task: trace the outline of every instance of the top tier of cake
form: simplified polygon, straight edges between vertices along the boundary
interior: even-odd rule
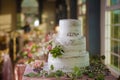
[[[58,37],[61,38],[65,37],[68,38],[76,38],[81,37],[81,30],[80,21],[79,20],[71,19],[62,19],[64,20],[60,20],[59,23],[59,28]]]

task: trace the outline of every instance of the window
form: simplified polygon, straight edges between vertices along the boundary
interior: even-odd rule
[[[107,54],[109,56],[105,56],[110,58],[107,58],[107,61],[109,61],[108,65],[112,67],[112,70],[113,68],[116,72],[120,73],[120,0],[106,0],[107,4],[106,3],[105,14],[105,36],[106,34],[105,39],[105,43]]]
[[[111,6],[118,5],[120,2],[120,0],[107,0],[107,6]]]
[[[119,60],[120,56],[120,10],[112,10],[111,13],[111,24],[110,29],[111,27],[110,31],[111,29],[111,40],[110,38],[111,50],[110,48],[111,52],[110,50],[111,54],[111,63],[110,64],[115,67],[119,70],[120,70],[120,58]]]
[[[78,18],[81,22],[81,27],[82,25],[81,29],[82,27],[81,32],[84,36],[85,34],[86,36],[86,0],[78,0]]]

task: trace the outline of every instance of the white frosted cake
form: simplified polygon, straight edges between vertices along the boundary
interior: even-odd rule
[[[86,50],[86,39],[85,37],[81,35],[81,29],[80,22],[79,20],[71,19],[62,19],[64,20],[60,20],[59,25],[59,30],[58,34],[54,40],[54,41],[57,45],[59,43],[62,47],[64,51],[64,54],[60,57],[55,58],[51,55],[53,54],[49,54],[48,59],[48,68],[50,69],[51,64],[52,65],[54,66],[54,70],[62,70],[64,72],[71,72],[72,68],[77,67],[84,67],[89,66],[89,54]]]

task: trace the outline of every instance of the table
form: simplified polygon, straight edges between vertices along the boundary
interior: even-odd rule
[[[57,80],[56,78],[52,78],[38,77],[28,77],[24,76],[26,74],[31,73],[29,72],[34,72],[31,67],[30,65],[27,65],[24,73],[22,78],[22,80]],[[111,76],[107,76],[106,75],[105,80],[117,80],[114,76],[110,75]],[[83,76],[85,77],[82,77],[82,79],[77,79],[80,80],[95,80],[90,78],[86,77],[88,76]],[[62,76],[59,80],[71,80],[71,79],[63,77]]]
[[[39,77],[29,77],[23,76],[26,74],[31,73],[29,72],[34,72],[31,67],[30,65],[27,65],[22,78],[22,80],[57,80],[54,78],[45,78],[41,77],[43,78]]]

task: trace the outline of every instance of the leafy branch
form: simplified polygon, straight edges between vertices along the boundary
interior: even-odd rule
[[[55,46],[51,51],[50,49],[50,52],[54,58],[58,57],[63,55],[64,52],[61,46],[59,45]]]

